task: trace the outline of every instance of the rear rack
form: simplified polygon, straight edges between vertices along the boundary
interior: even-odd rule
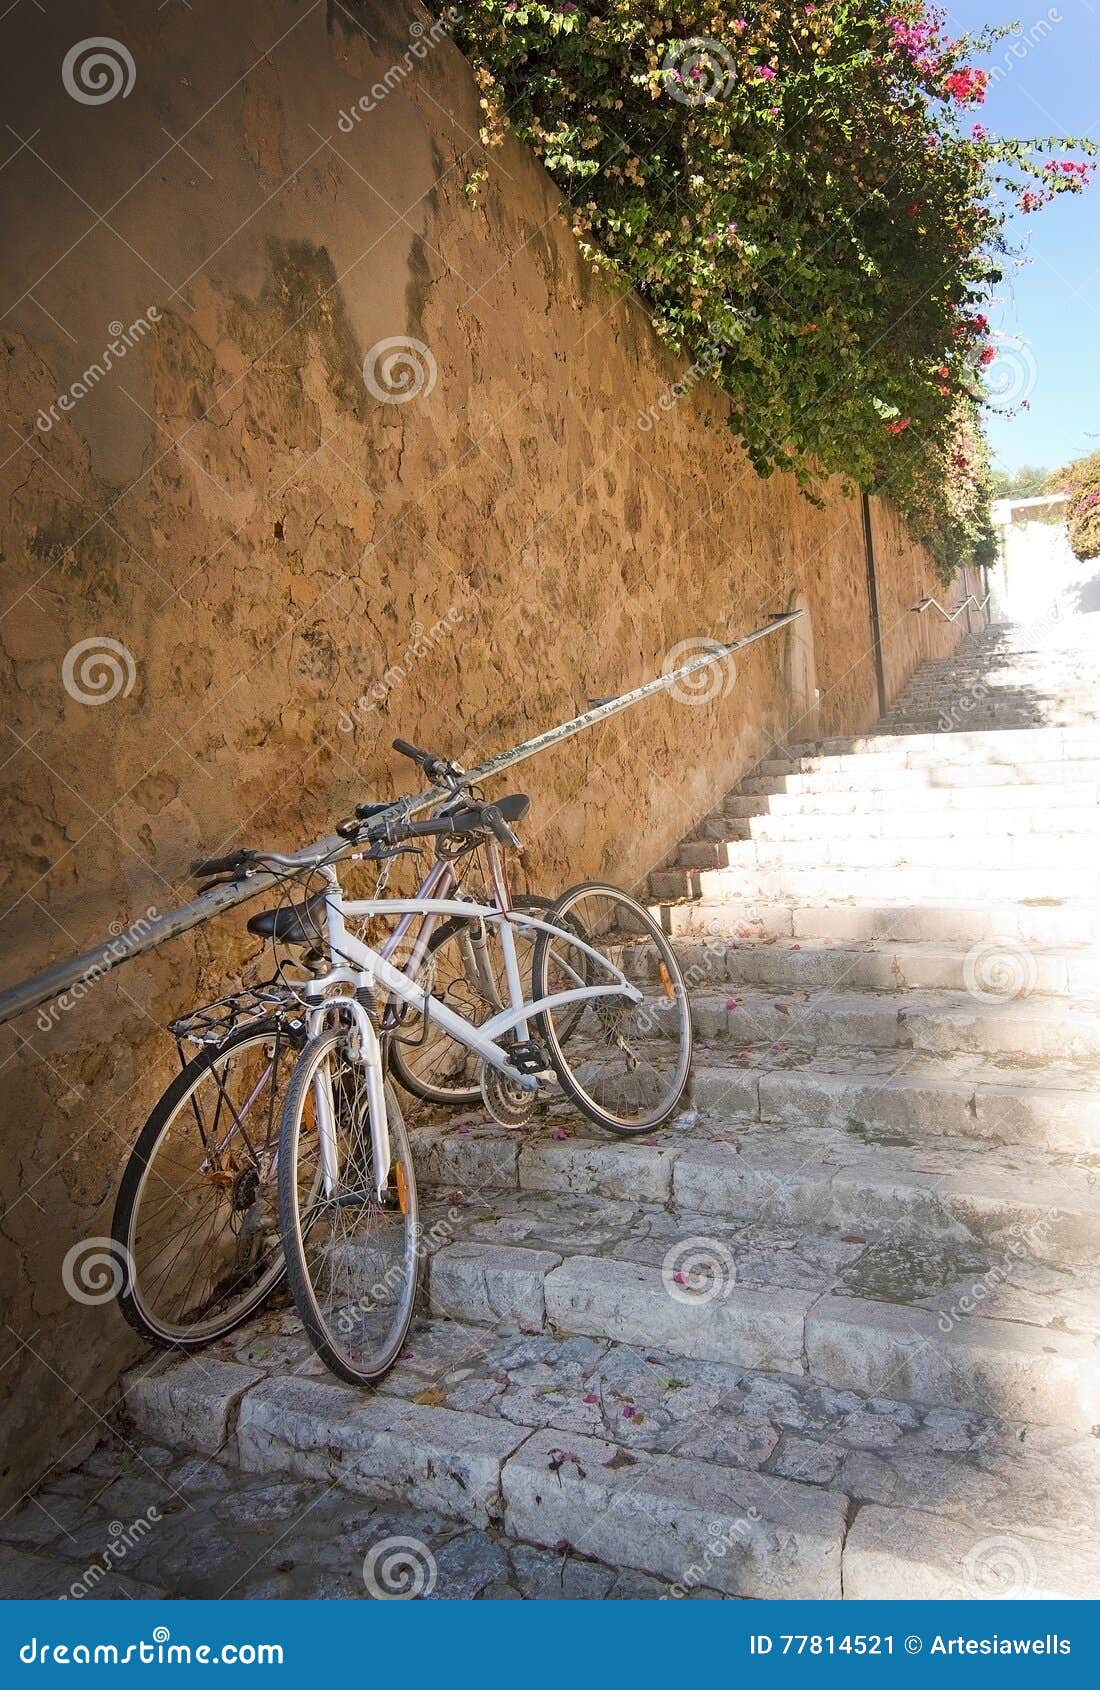
[[[168,1023],[168,1030],[178,1041],[203,1046],[218,1044],[231,1033],[250,1024],[273,1020],[294,1028],[304,1025],[300,1012],[299,1001],[286,984],[276,979],[253,988],[246,988],[218,999]]]

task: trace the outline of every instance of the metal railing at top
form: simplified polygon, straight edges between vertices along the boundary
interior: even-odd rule
[[[979,600],[972,592],[958,605],[951,610],[946,609],[933,596],[927,596],[911,609],[917,613],[922,613],[933,607],[947,620],[953,622],[971,605],[983,612],[990,601],[991,593],[987,592],[984,598]]]
[[[247,878],[211,889],[173,910],[137,923],[129,930],[0,992],[0,1025],[70,990],[93,983],[122,963],[146,952],[277,885],[277,876],[263,871],[249,874]],[[479,785],[520,762],[563,741],[630,706],[667,689],[800,618],[805,612],[797,610],[776,616],[751,633],[727,643],[717,642],[684,664],[622,694],[589,707],[585,712],[492,758],[466,773],[470,784]],[[393,800],[393,814],[417,814],[449,795],[444,787],[434,786],[414,796]],[[295,854],[303,862],[347,848],[350,842],[343,835],[331,835]]]

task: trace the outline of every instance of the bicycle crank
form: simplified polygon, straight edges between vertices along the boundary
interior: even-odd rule
[[[486,1063],[482,1063],[480,1083],[482,1098],[487,1111],[497,1123],[507,1128],[516,1128],[523,1125],[534,1116],[540,1107],[541,1095],[539,1091],[524,1089],[505,1075],[502,1071]]]

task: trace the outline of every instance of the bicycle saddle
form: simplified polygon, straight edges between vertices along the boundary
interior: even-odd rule
[[[247,930],[255,936],[288,944],[313,946],[323,937],[325,893],[321,892],[300,903],[263,911],[251,917],[247,922]]]

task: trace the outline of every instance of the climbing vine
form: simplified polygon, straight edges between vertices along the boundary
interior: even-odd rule
[[[569,199],[576,234],[591,262],[642,296],[668,346],[692,361],[704,353],[731,403],[731,422],[759,472],[791,469],[808,489],[827,473],[893,496],[945,572],[988,553],[988,466],[978,421],[985,369],[999,354],[981,306],[1001,274],[1007,210],[1033,211],[1057,195],[1082,189],[1092,165],[1051,153],[1092,149],[1087,143],[996,138],[976,120],[989,77],[975,62],[1008,30],[955,39],[942,15],[913,0],[776,0],[758,5],[629,0],[547,5],[527,0],[469,0],[454,31],[481,85],[485,143],[498,143],[509,126],[536,151]]]

